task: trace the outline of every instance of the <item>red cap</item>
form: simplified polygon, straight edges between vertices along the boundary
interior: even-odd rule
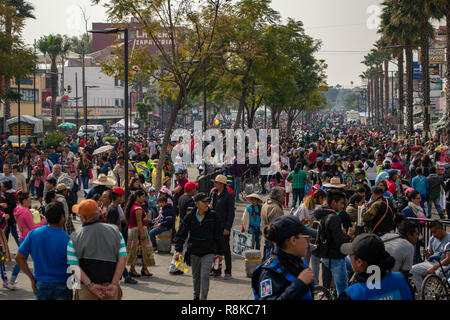
[[[199,184],[192,182],[187,182],[184,187],[185,191],[187,191],[194,190],[192,189],[198,188]]]
[[[116,187],[112,192],[119,195],[123,196],[125,193],[124,189],[120,187]]]

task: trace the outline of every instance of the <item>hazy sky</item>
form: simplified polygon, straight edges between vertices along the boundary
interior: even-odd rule
[[[345,86],[350,86],[350,82],[354,80],[354,85],[360,85],[359,76],[364,69],[361,63],[363,57],[370,49],[378,37],[376,33],[376,15],[380,8],[381,0],[272,0],[272,7],[281,13],[283,18],[290,17],[304,22],[306,33],[314,38],[322,40],[323,44],[321,51],[316,57],[326,60],[328,67],[328,84],[333,85],[339,84]],[[85,28],[81,13],[80,6],[86,9],[89,22],[100,22],[106,19],[105,10],[101,7],[92,6],[89,0],[27,0],[35,6],[35,12],[36,20],[28,20],[24,33],[24,37],[27,44],[32,44],[34,40],[51,33],[58,33],[70,35],[78,35],[84,32]]]

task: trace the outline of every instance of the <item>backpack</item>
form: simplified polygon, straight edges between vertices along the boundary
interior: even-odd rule
[[[330,219],[334,214],[334,212],[331,214],[329,214],[323,217],[318,221],[313,222],[313,229],[315,224],[316,226],[317,224],[317,234],[316,239],[312,242],[316,248],[311,252],[315,255],[321,258],[325,258],[328,257],[329,245],[329,239],[327,229],[327,225]]]

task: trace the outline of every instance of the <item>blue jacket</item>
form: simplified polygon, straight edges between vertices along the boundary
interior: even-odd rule
[[[313,300],[314,284],[308,285],[296,277],[308,266],[301,259],[286,253],[276,247],[273,252],[273,256],[267,260],[265,264],[258,266],[252,276],[252,289],[256,300]]]
[[[160,221],[160,225],[170,229],[173,227],[173,206],[170,204],[168,204],[162,208],[162,217]]]
[[[412,209],[408,206],[404,208],[401,213],[402,213],[402,215],[406,218],[417,218],[417,216]]]
[[[350,286],[339,296],[339,300],[413,300],[412,292],[410,287],[402,274],[395,272],[388,272],[382,279],[379,288],[381,289],[373,288],[369,288],[366,282],[368,278],[356,274],[356,283]]]
[[[429,187],[429,183],[426,177],[421,175],[419,176],[415,176],[412,180],[412,182],[411,187],[416,190],[422,195],[426,195],[428,193]]]

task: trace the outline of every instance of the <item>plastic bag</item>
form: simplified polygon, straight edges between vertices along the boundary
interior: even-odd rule
[[[175,253],[172,258],[169,268],[169,273],[187,273],[188,271],[184,263],[184,259],[182,255],[181,254],[178,260],[175,260],[175,257],[176,253]]]

